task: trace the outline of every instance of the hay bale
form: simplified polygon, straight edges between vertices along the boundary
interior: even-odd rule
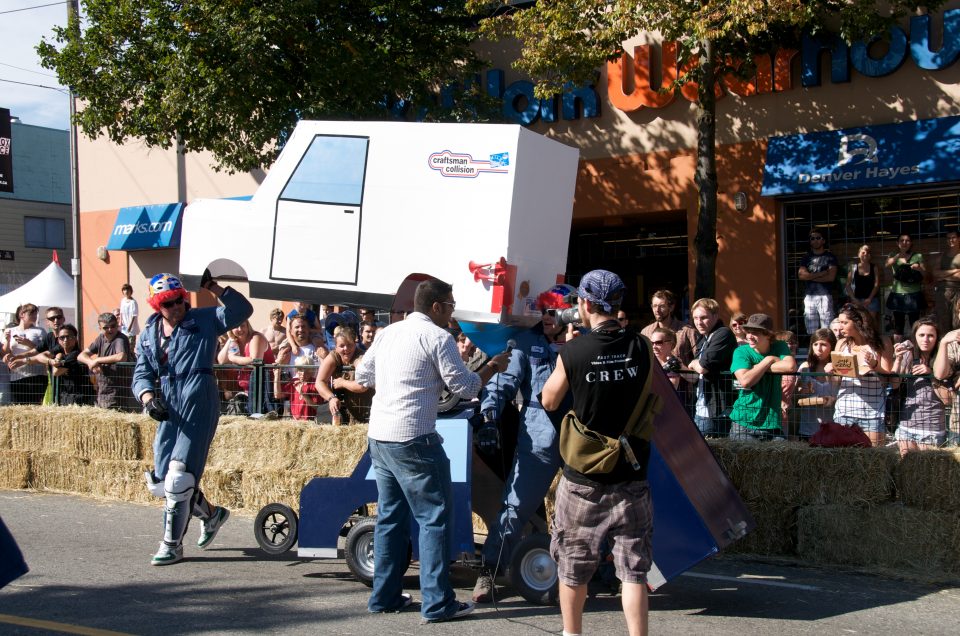
[[[31,454],[31,478],[29,487],[39,490],[45,490],[83,494],[90,494],[92,490],[93,479],[89,459],[52,452],[36,452]]]
[[[247,471],[255,470],[289,468],[296,462],[305,425],[284,421],[266,421],[235,417],[222,419],[211,447],[208,462],[209,467]]]
[[[926,510],[953,512],[960,512],[960,450],[937,450],[908,453],[902,460],[895,471],[898,499],[905,505]]]
[[[11,427],[11,423],[7,420],[1,417],[0,418],[0,450],[12,450]],[[1,412],[7,408],[0,409],[0,410]]]
[[[893,500],[894,486],[893,473],[898,460],[896,449],[880,448],[814,448],[800,442],[755,443],[730,441],[713,442],[714,450],[741,496],[747,502],[762,501],[769,505],[791,508],[808,505],[842,504],[861,505],[885,503]]]
[[[302,488],[312,479],[316,476],[315,471],[279,469],[264,469],[260,470],[243,470],[240,488],[242,507],[248,511],[255,512],[269,503],[283,503],[295,511],[299,510],[299,498]]]
[[[145,416],[138,420],[136,425],[139,453],[137,458],[146,461],[152,465],[154,460],[153,451],[153,444],[157,429],[159,423],[151,418]]]
[[[90,459],[119,460],[136,460],[140,458],[140,448],[139,433],[137,428],[138,422],[143,416],[90,407],[59,407],[60,416],[59,422],[67,449],[68,454]]]
[[[367,432],[369,428],[365,425],[337,426],[308,426],[303,429],[298,450],[290,457],[290,468],[297,470],[314,471],[314,476],[349,477],[367,449],[368,443]]]
[[[769,556],[795,556],[797,549],[797,509],[788,507],[766,505],[762,502],[751,502],[748,507],[756,523],[756,527],[743,538],[733,543],[725,549],[725,553],[749,554]]]
[[[149,464],[141,460],[117,460],[99,459],[91,462],[90,469],[92,477],[92,484],[91,495],[131,502],[148,503],[160,502],[159,498],[153,496],[147,489],[143,473],[152,468]]]
[[[206,468],[201,480],[201,488],[207,500],[213,505],[218,505],[233,509],[243,507],[242,494],[242,471],[231,469]]]
[[[42,407],[17,405],[3,407],[0,412],[10,426],[12,449],[34,452],[67,452],[68,447],[58,415],[59,407]]]
[[[960,513],[926,511],[894,504],[866,507],[854,507],[839,505],[807,506],[798,510],[798,553],[807,563],[838,564],[897,571],[908,575],[912,574],[935,579],[960,573]]]
[[[8,449],[0,450],[0,489],[23,489],[27,488],[30,481],[31,460],[30,453],[24,451],[6,450]]]

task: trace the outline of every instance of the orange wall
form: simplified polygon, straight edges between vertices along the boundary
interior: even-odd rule
[[[109,252],[106,262],[97,258],[97,247],[106,245],[114,226],[119,211],[115,209],[92,212],[83,212],[80,217],[82,296],[82,324],[77,327],[82,329],[82,342],[84,346],[90,344],[99,332],[97,317],[100,313],[112,311],[119,306],[120,290],[121,286],[128,281],[128,266],[125,252]]]
[[[776,221],[776,201],[760,197],[766,142],[749,142],[722,146],[717,148],[717,166],[719,182],[717,236],[719,247],[717,262],[717,299],[723,309],[724,319],[736,311],[769,313],[779,325],[781,314],[781,275],[778,261],[779,227]],[[689,265],[688,280],[695,280],[696,252],[693,244],[697,229],[698,199],[694,180],[695,160],[692,150],[604,158],[582,162],[577,184],[574,217],[575,221],[615,219],[624,215],[645,214],[683,210],[687,216]],[[739,190],[748,197],[748,209],[742,213],[735,210],[732,196]]]

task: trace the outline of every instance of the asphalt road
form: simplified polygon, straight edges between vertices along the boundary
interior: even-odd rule
[[[418,608],[395,615],[371,615],[366,612],[367,588],[353,580],[343,561],[301,560],[292,551],[281,557],[268,557],[255,547],[252,518],[234,515],[206,553],[187,546],[185,561],[165,568],[148,565],[160,534],[160,507],[98,501],[82,497],[0,490],[0,514],[20,544],[32,572],[0,590],[0,634],[11,635],[120,633],[169,636],[175,634],[436,634],[560,634],[561,626],[558,608],[531,606],[505,588],[497,608],[487,605],[465,620],[421,626]],[[707,562],[666,585],[651,597],[651,634],[778,634],[955,634],[960,620],[960,588],[928,586],[846,572],[768,564],[721,557]],[[625,634],[618,597],[596,588],[588,601],[584,633]],[[475,576],[470,570],[454,567],[454,583],[461,598],[468,598]],[[416,566],[409,571],[405,586],[419,599]],[[187,539],[195,542],[198,529],[194,523]]]

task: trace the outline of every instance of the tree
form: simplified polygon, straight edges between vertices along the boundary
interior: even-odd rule
[[[44,67],[55,70],[62,84],[70,86],[84,105],[75,120],[84,134],[93,139],[104,133],[117,144],[136,137],[150,146],[182,145],[183,151],[211,150],[220,166],[234,172],[270,164],[299,119],[342,118],[386,119],[413,104],[419,107],[433,103],[440,81],[454,81],[472,74],[479,64],[469,45],[475,40],[475,21],[466,14],[462,1],[384,0],[281,0],[266,3],[253,0],[83,0],[84,20],[56,29],[53,42],[44,41],[37,47]],[[475,118],[477,111],[469,96],[458,101],[460,110],[442,111],[432,104],[428,117],[451,119]]]
[[[665,41],[678,42],[678,65],[682,71],[672,90],[690,82],[696,86],[698,143],[695,182],[699,191],[697,232],[694,241],[697,252],[694,295],[699,298],[715,296],[716,267],[717,179],[715,157],[715,101],[716,79],[720,73],[749,71],[754,54],[796,44],[804,30],[815,33],[829,27],[849,42],[883,32],[918,6],[913,0],[574,0],[529,2],[520,10],[504,6],[520,4],[513,0],[468,0],[470,10],[485,17],[481,19],[481,32],[492,39],[512,35],[521,43],[521,54],[513,66],[533,78],[538,97],[562,91],[567,83],[579,84],[595,80],[598,67],[621,56],[624,41],[644,32],[659,32]],[[932,0],[924,5],[936,10],[943,0]],[[730,66],[732,60],[740,60],[739,67]]]

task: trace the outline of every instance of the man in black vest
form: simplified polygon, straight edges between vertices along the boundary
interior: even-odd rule
[[[640,429],[625,438],[617,463],[610,472],[586,475],[565,464],[557,490],[551,554],[557,562],[564,635],[579,635],[582,630],[582,618],[588,584],[598,564],[601,542],[609,538],[618,578],[623,582],[622,603],[630,636],[647,633],[648,611],[646,576],[652,562],[652,508],[646,473],[650,450],[648,430]],[[620,326],[616,318],[624,293],[624,283],[615,273],[595,269],[584,276],[579,286],[577,303],[582,323],[591,331],[567,343],[562,349],[556,367],[543,388],[541,403],[546,410],[557,410],[569,387],[573,395],[573,410],[580,422],[591,430],[616,439],[622,436],[651,370],[648,340]]]

